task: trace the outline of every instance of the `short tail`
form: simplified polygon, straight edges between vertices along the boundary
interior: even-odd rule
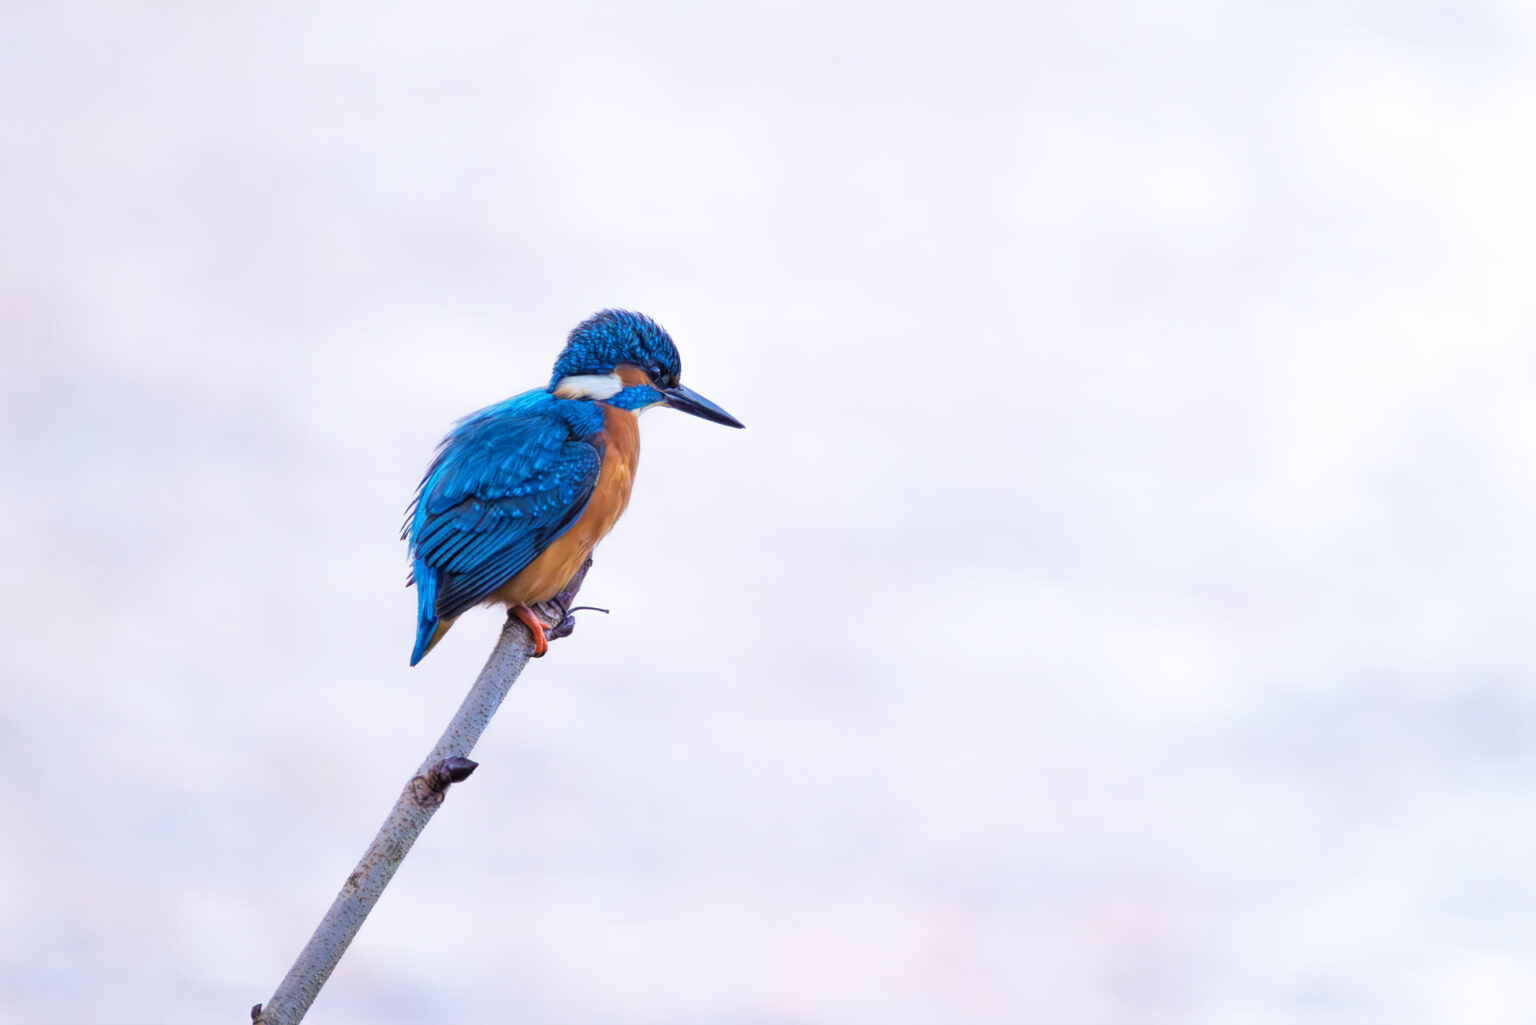
[[[415,666],[437,644],[453,624],[453,620],[440,621],[435,616],[430,618],[422,620],[419,624],[415,648],[412,654],[410,665]]]
[[[451,625],[453,621],[440,622],[435,609],[439,579],[438,574],[426,565],[417,564],[413,569],[412,576],[418,592],[418,630],[414,649],[411,656],[410,665],[415,666],[436,644]]]

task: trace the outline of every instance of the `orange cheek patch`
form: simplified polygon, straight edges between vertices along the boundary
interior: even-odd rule
[[[624,387],[631,387],[651,384],[648,374],[640,368],[631,364],[617,364],[615,368],[615,373]]]

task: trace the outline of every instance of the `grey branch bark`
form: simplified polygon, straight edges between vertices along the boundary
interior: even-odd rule
[[[268,1002],[253,1006],[250,1019],[257,1025],[298,1025],[423,829],[442,803],[449,785],[466,779],[478,765],[467,757],[532,655],[532,640],[528,629],[510,614],[496,645],[482,671],[432,751],[406,785],[388,817],[301,953]],[[551,626],[550,638],[569,635],[572,625],[566,613],[591,564],[590,558],[562,593],[546,607],[534,610]]]

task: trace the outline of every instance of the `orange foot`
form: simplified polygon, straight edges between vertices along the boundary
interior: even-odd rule
[[[529,629],[534,641],[534,650],[531,657],[541,657],[548,652],[548,642],[545,627],[542,620],[525,604],[520,603],[510,607],[510,612]]]

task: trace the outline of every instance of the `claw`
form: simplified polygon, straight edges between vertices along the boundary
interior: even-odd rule
[[[541,657],[548,652],[548,642],[545,627],[542,621],[527,605],[520,603],[511,607],[510,612],[514,616],[527,627],[532,635],[534,646],[532,657]]]
[[[510,605],[508,611],[529,629],[534,641],[533,657],[540,657],[547,653],[549,641],[568,636],[574,628],[574,620],[571,613],[591,606],[570,607],[592,563],[590,555],[575,575],[558,595],[531,608],[526,604]],[[555,624],[547,627],[546,620]]]

